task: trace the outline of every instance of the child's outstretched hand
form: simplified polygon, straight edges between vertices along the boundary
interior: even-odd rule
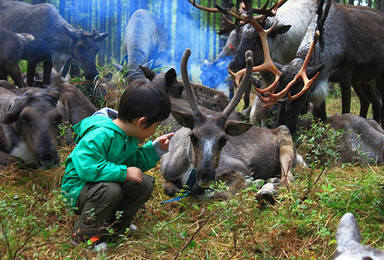
[[[157,138],[158,142],[161,144],[160,149],[164,151],[167,151],[169,146],[170,140],[173,137],[174,133],[168,133],[168,134],[161,136]]]
[[[169,147],[170,140],[174,134],[175,133],[170,133],[166,134],[157,138],[153,141],[153,145],[158,155],[160,156],[164,154],[168,151],[168,147]]]
[[[140,184],[142,181],[143,175],[142,170],[136,167],[128,167],[127,170],[126,176],[125,180],[130,181],[132,181],[136,182]]]

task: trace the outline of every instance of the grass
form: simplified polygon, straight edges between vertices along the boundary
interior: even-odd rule
[[[158,166],[146,173],[155,177],[156,181],[153,196],[135,218],[134,223],[141,228],[137,234],[128,233],[108,251],[100,254],[87,250],[82,246],[74,247],[70,242],[70,236],[76,217],[72,211],[67,209],[59,192],[62,177],[65,169],[63,163],[58,168],[49,171],[29,170],[21,169],[16,165],[10,166],[0,171],[0,259],[207,259],[328,259],[336,250],[336,233],[338,222],[345,211],[354,213],[362,232],[362,237],[365,244],[384,249],[384,166],[340,165],[328,157],[328,164],[318,164],[308,168],[297,168],[293,170],[295,181],[288,187],[281,188],[275,205],[257,203],[255,199],[257,188],[252,186],[240,192],[234,197],[225,201],[204,200],[187,197],[178,202],[160,203],[169,199],[162,190],[163,180]],[[74,145],[61,147],[60,152],[63,162],[72,150]],[[340,98],[333,98],[328,103],[334,105],[333,111],[342,111],[338,108]],[[301,146],[298,151],[309,157],[313,155]]]

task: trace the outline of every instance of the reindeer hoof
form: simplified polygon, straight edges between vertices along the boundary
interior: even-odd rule
[[[263,204],[266,202],[270,203],[271,204],[275,204],[276,201],[275,196],[276,194],[277,196],[277,192],[274,185],[271,183],[267,183],[257,192],[256,197],[259,203]]]

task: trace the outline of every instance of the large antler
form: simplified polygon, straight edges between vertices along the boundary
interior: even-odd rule
[[[181,64],[181,71],[182,79],[184,84],[184,88],[187,94],[187,97],[191,106],[191,108],[195,117],[203,115],[198,104],[194,93],[192,89],[188,74],[187,67],[187,63],[189,58],[191,54],[191,51],[188,47],[184,52],[182,57]]]
[[[267,0],[263,7],[261,8],[254,8],[251,10],[253,14],[254,13],[261,14],[255,18],[259,23],[264,22],[267,17],[271,17],[276,15],[278,8],[286,2],[288,0],[281,0],[277,2],[269,8],[266,7],[269,5],[269,0]]]
[[[221,114],[221,121],[226,122],[229,116],[235,108],[239,102],[245,90],[247,81],[248,83],[252,74],[253,61],[252,52],[248,50],[245,55],[246,57],[246,71],[245,75],[238,88],[234,96],[230,102]],[[195,116],[201,116],[202,114],[201,110],[196,100],[195,94],[192,89],[188,74],[187,67],[188,60],[191,54],[191,51],[188,47],[184,52],[182,57],[181,64],[181,72],[182,78],[184,85],[185,90],[187,93],[187,97],[194,115]]]
[[[219,29],[218,34],[222,34],[227,33],[237,28],[235,27],[237,26],[241,26],[245,24],[238,24],[231,21],[226,17],[223,14],[223,25],[224,27]],[[217,8],[212,8],[199,5],[195,3],[195,0],[188,0],[193,6],[201,10],[209,12],[218,13],[222,12],[222,7],[221,9]],[[240,5],[239,12],[242,11],[248,11],[251,9],[250,4],[251,0],[242,0],[240,4],[238,1],[238,5]],[[230,6],[230,8],[233,12],[237,12],[235,6],[232,2]]]
[[[252,9],[252,13],[261,13],[261,15],[255,17],[248,13],[243,13],[237,12],[232,9],[226,10],[218,6],[216,7],[224,13],[229,14],[239,20],[243,21],[244,23],[248,23],[254,27],[258,33],[261,41],[264,55],[264,61],[261,65],[253,67],[253,72],[268,71],[275,75],[275,79],[273,83],[268,87],[264,89],[256,89],[261,94],[268,91],[274,91],[279,80],[282,72],[278,70],[274,64],[271,58],[268,43],[268,35],[276,26],[277,22],[267,30],[264,30],[260,24],[260,23],[264,22],[267,17],[276,15],[277,10],[280,6],[286,2],[286,0],[280,0],[271,7],[267,8],[269,1],[261,8],[257,9]],[[234,77],[236,84],[240,84],[238,83],[245,72],[245,68],[235,73],[229,70],[229,73]]]
[[[311,79],[308,78],[306,71],[307,67],[308,67],[309,61],[314,51],[315,46],[318,40],[320,35],[319,31],[316,31],[313,40],[311,41],[310,48],[306,56],[302,66],[299,71],[295,76],[293,80],[290,82],[288,84],[283,90],[276,94],[268,92],[266,93],[269,97],[266,98],[260,95],[259,94],[260,99],[264,102],[269,106],[276,104],[278,100],[284,98],[288,92],[288,97],[289,101],[295,100],[301,96],[307,91],[308,91],[318,76],[319,72]],[[300,92],[293,96],[292,97],[289,91],[292,86],[299,81],[300,77],[303,80],[304,86]]]
[[[212,8],[208,8],[201,6],[196,6],[192,0],[187,0],[191,3],[197,7],[202,10],[214,12],[220,11],[225,14],[229,14],[237,20],[241,21],[245,24],[249,23],[255,28],[259,35],[262,45],[264,56],[264,61],[261,65],[253,67],[252,71],[254,72],[269,71],[275,75],[275,79],[273,83],[268,87],[264,89],[255,89],[261,94],[267,92],[274,91],[279,80],[281,75],[281,73],[274,64],[271,58],[267,39],[268,35],[276,26],[277,22],[267,30],[264,30],[260,24],[265,21],[268,16],[275,16],[278,8],[286,2],[286,0],[280,0],[273,5],[272,7],[268,8],[269,0],[267,2],[262,8],[257,9],[253,9],[249,12],[241,12],[235,9],[233,4],[230,9],[225,9],[216,4],[216,9]],[[229,70],[228,70],[230,74],[234,77],[236,85],[239,85],[240,80],[244,75],[246,73],[246,69],[243,69],[235,73]],[[243,1],[245,4],[245,8],[250,8],[250,1]],[[262,15],[255,17],[250,13],[259,13]]]
[[[267,30],[264,30],[259,23],[253,16],[249,15],[240,15],[239,18],[243,21],[250,24],[255,28],[259,35],[263,50],[264,56],[264,62],[260,65],[253,67],[252,71],[254,72],[269,71],[275,75],[275,79],[273,83],[268,87],[264,89],[257,89],[258,93],[263,93],[269,91],[274,91],[279,80],[281,75],[281,73],[274,64],[271,58],[268,43],[268,34],[273,30],[277,23],[277,22]],[[235,73],[230,70],[229,69],[229,73],[234,77],[236,84],[240,84],[238,83],[245,72],[245,68]]]
[[[228,118],[239,102],[247,86],[247,82],[249,82],[252,74],[253,60],[253,55],[252,51],[247,51],[245,55],[246,59],[246,69],[245,75],[242,80],[234,96],[231,100],[230,102],[224,110],[221,115],[222,120],[225,122]]]

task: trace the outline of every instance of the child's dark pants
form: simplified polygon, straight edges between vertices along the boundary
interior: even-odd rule
[[[110,182],[87,183],[81,191],[77,200],[75,214],[80,215],[75,225],[75,229],[87,237],[100,236],[109,234],[106,228],[112,226],[115,232],[124,232],[137,212],[150,197],[154,186],[154,178],[147,175],[143,175],[142,183],[139,184],[131,181],[125,181],[124,183]],[[117,212],[122,212],[121,217],[116,220]]]

